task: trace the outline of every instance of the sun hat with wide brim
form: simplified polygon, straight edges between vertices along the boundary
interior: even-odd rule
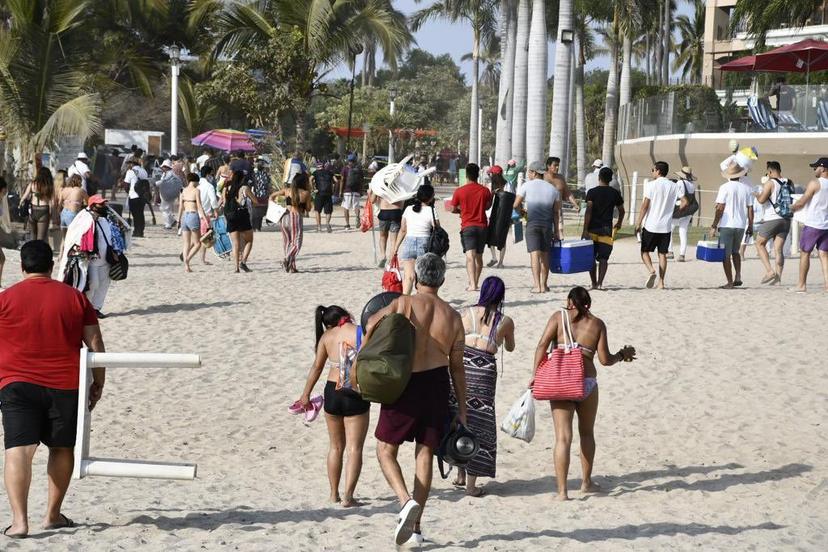
[[[683,166],[680,170],[675,172],[674,174],[685,180],[692,181],[697,180],[692,171],[692,168],[688,166]]]
[[[738,178],[744,176],[748,173],[749,169],[741,166],[736,161],[731,161],[725,170],[721,173],[723,177],[729,179]]]

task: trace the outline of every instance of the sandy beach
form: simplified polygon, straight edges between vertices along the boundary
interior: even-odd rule
[[[500,434],[497,479],[484,482],[487,496],[472,499],[437,477],[423,518],[424,550],[531,550],[554,547],[575,550],[825,550],[828,545],[828,388],[823,381],[827,354],[828,303],[818,262],[812,262],[808,295],[790,293],[799,261],[788,262],[781,287],[760,287],[762,268],[751,247],[745,266],[743,290],[718,290],[724,279],[721,265],[695,261],[669,264],[666,291],[647,290],[634,238],[617,242],[606,281],[609,291],[593,293],[593,311],[608,323],[611,351],[630,343],[638,349],[638,361],[599,370],[600,392],[595,477],[608,494],[581,496],[577,445],[573,447],[569,503],[555,502],[552,457],[554,434],[549,407],[538,403],[536,439],[529,445]],[[342,231],[338,215],[334,234],[317,234],[309,217],[297,274],[283,273],[281,235],[272,229],[256,234],[249,274],[233,274],[230,263],[209,255],[212,267],[193,260],[194,274],[186,274],[178,260],[180,237],[151,225],[130,251],[130,278],[112,286],[104,311],[111,315],[100,323],[110,351],[190,352],[202,355],[201,369],[109,370],[104,396],[93,415],[92,450],[93,456],[198,462],[198,479],[182,482],[92,477],[71,483],[64,510],[79,526],[52,532],[38,530],[45,503],[45,450],[37,452],[29,506],[32,536],[23,542],[0,539],[1,550],[392,550],[397,504],[377,465],[373,432],[379,410],[374,404],[358,497],[365,505],[350,510],[329,503],[325,463],[328,438],[323,418],[308,425],[286,409],[299,396],[313,357],[313,308],[337,303],[358,316],[367,300],[380,290],[381,271],[373,266],[370,234]],[[508,249],[504,270],[483,269],[507,282],[506,311],[516,322],[517,349],[505,355],[496,395],[500,420],[528,383],[534,349],[545,323],[573,285],[588,283],[588,275],[550,276],[551,294],[530,295],[531,277],[524,243]],[[463,291],[466,283],[456,217],[440,213],[452,239],[447,282],[440,294],[457,307],[476,301],[476,295]],[[7,252],[6,286],[20,279],[16,252]],[[413,474],[413,445],[404,445],[400,457],[409,483]],[[0,521],[10,519],[5,493],[0,503]]]

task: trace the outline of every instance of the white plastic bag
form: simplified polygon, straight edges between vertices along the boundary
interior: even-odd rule
[[[501,430],[513,437],[527,442],[531,442],[534,436],[535,430],[535,419],[534,398],[533,400],[531,389],[528,389],[513,405],[501,423]]]

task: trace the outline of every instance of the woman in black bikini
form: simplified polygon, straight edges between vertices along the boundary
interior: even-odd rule
[[[29,216],[29,221],[32,225],[34,239],[46,241],[48,238],[48,232],[51,219],[55,195],[53,178],[50,170],[45,167],[40,167],[34,180],[29,185],[21,198],[21,202],[31,199],[31,210]]]
[[[340,372],[340,363],[344,361],[350,365],[348,358],[343,359],[341,354],[355,353],[361,340],[357,334],[362,331],[353,321],[351,315],[344,309],[338,306],[317,306],[315,318],[317,348],[315,359],[299,402],[305,409],[310,407],[310,395],[325,366],[329,368],[324,394],[324,406],[330,441],[327,463],[332,502],[340,502],[339,485],[343,464],[343,451],[348,450],[348,463],[346,471],[345,492],[341,499],[342,506],[349,507],[358,505],[353,495],[362,469],[362,454],[369,423],[370,404],[351,391],[344,389],[336,390]]]
[[[246,263],[252,250],[253,240],[252,222],[247,206],[247,199],[255,201],[255,197],[248,186],[244,184],[245,176],[242,171],[233,172],[231,182],[222,189],[222,202],[224,206],[224,212],[227,223],[227,228],[233,247],[232,252],[236,274],[241,270],[251,272]],[[242,242],[245,246],[242,252]]]
[[[593,431],[598,405],[597,371],[593,359],[596,351],[602,366],[610,366],[621,361],[629,362],[635,359],[635,349],[627,345],[614,355],[609,352],[606,326],[603,321],[591,313],[591,299],[587,289],[577,286],[568,293],[567,307],[551,316],[535,351],[534,366],[537,367],[546,356],[550,345],[563,348],[565,341],[564,336],[568,325],[576,348],[581,350],[584,362],[584,390],[587,396],[579,402],[567,401],[550,401],[556,437],[554,456],[555,469],[559,500],[568,500],[567,479],[572,439],[572,424],[574,415],[577,411],[581,451],[580,455],[583,473],[582,493],[600,492],[599,486],[592,481],[592,471],[595,452],[595,441]],[[534,376],[528,387],[533,388]],[[564,312],[569,322],[563,319]]]

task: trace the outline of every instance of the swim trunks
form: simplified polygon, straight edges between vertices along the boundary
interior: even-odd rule
[[[4,444],[6,449],[22,446],[35,445],[41,442],[50,447],[74,447],[76,438],[78,391],[54,389],[26,382],[13,382],[0,389],[0,409],[2,413],[4,434]]]
[[[327,414],[346,417],[360,415],[369,411],[370,407],[370,403],[361,399],[353,391],[339,390],[336,389],[336,382],[328,381],[325,386],[324,393],[324,409]]]
[[[408,384],[400,397],[394,404],[382,405],[375,433],[376,438],[386,443],[398,445],[410,440],[427,446],[434,450],[438,449],[449,420],[449,408],[450,380],[447,365],[422,372],[413,372]]]

